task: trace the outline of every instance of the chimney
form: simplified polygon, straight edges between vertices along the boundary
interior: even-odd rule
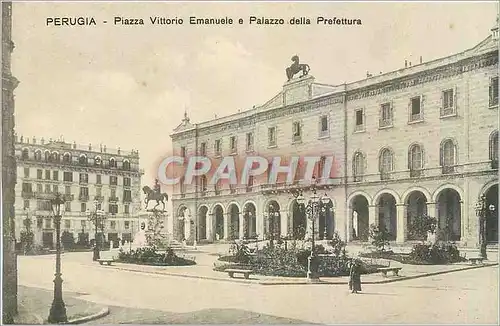
[[[422,61],[422,56],[420,56],[420,64],[422,64],[423,60]]]
[[[405,60],[405,68],[409,67],[408,66],[408,62],[409,61]]]
[[[44,138],[42,136],[41,141],[42,146],[45,142]]]
[[[33,136],[32,140],[33,144],[36,144],[36,138]]]
[[[409,67],[413,66],[412,65],[411,61],[410,63],[409,61]]]
[[[93,144],[89,143],[89,151],[93,150],[92,149],[92,145]]]

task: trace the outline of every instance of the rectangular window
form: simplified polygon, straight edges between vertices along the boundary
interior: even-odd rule
[[[54,181],[58,181],[59,179],[59,174],[58,172],[60,171],[53,171],[53,179]]]
[[[66,229],[70,229],[71,227],[71,220],[67,219],[65,220],[64,221],[64,226]]]
[[[215,151],[215,155],[221,155],[222,150],[221,141],[222,140],[218,139],[216,140],[215,141],[214,149]]]
[[[101,195],[102,197],[102,189],[101,187],[97,187],[96,190],[96,196],[100,197]]]
[[[131,185],[131,179],[128,177],[124,177],[123,179],[123,183],[124,187],[130,187]]]
[[[24,176],[25,178],[29,178],[30,170],[29,168],[24,168]]]
[[[322,116],[321,115],[319,122],[319,136],[322,137],[328,136],[329,130],[328,116],[326,115]]]
[[[423,120],[422,104],[420,95],[419,97],[415,97],[410,100],[410,122],[419,121]]]
[[[63,179],[64,181],[68,182],[72,182],[73,180],[73,173],[71,172],[64,172]]]
[[[58,185],[53,185],[53,193],[58,193],[59,191]]]
[[[51,186],[50,184],[46,184],[45,187],[45,193],[51,193]]]
[[[37,191],[38,193],[42,193],[43,191],[43,185],[41,184],[37,184]]]
[[[125,229],[129,229],[130,227],[130,222],[129,221],[125,221],[124,223],[124,227]]]
[[[116,204],[109,204],[109,213],[115,215],[113,214],[117,214],[118,212],[118,205]]]
[[[124,212],[125,214],[129,214],[130,210],[130,206],[129,204],[125,204],[124,207]]]
[[[37,169],[37,179],[42,179],[43,175],[43,171],[41,169]]]
[[[132,200],[131,195],[131,191],[129,190],[124,190],[123,195],[123,201],[126,202],[131,202]]]
[[[71,186],[65,186],[65,193],[66,195],[70,195],[71,193]]]
[[[24,203],[23,208],[25,209],[29,209],[30,207],[30,201],[28,200],[24,200]]]
[[[393,118],[392,109],[391,103],[385,103],[381,105],[380,110],[380,114],[379,127],[387,127],[392,126],[393,122]]]
[[[80,200],[88,200],[88,187],[80,187],[79,201]]]
[[[102,183],[102,179],[101,175],[97,174],[99,175],[96,175],[96,184],[100,184]]]
[[[300,122],[293,122],[292,132],[293,136],[292,141],[295,142],[300,141],[301,139],[301,126]]]
[[[231,136],[230,139],[230,145],[231,153],[235,153],[237,150],[237,141],[236,136]]]
[[[184,158],[185,156],[186,158],[186,147],[184,146],[182,146],[180,150],[180,156]]]
[[[46,180],[50,180],[51,178],[51,171],[49,170],[45,170],[45,178]]]
[[[88,183],[88,174],[86,173],[80,173],[79,178],[80,183]]]
[[[45,228],[49,229],[50,228],[52,227],[52,220],[50,219],[45,219]]]
[[[442,92],[442,99],[441,116],[446,116],[455,114],[455,104],[454,93],[454,89],[450,89]]]
[[[364,111],[363,109],[359,109],[355,111],[355,131],[363,131],[364,129]]]
[[[498,104],[499,90],[499,81],[498,77],[494,77],[490,79],[489,92],[489,106],[492,107],[497,106]]]
[[[32,184],[30,183],[22,183],[22,192],[27,194],[31,194],[32,192]]]
[[[67,212],[71,212],[71,202],[65,202],[65,211]]]
[[[246,150],[249,151],[253,150],[253,144],[254,142],[253,133],[247,133],[246,136]]]
[[[110,227],[111,229],[115,229],[116,227],[116,221],[110,221]]]
[[[117,184],[117,176],[110,176],[110,185],[112,185],[116,186]]]
[[[276,127],[271,127],[269,128],[268,129],[268,146],[270,147],[277,146],[276,135]]]
[[[87,208],[87,207],[86,203],[81,203],[81,212],[86,212]]]
[[[202,156],[206,156],[206,142],[202,142],[200,145],[200,155]]]

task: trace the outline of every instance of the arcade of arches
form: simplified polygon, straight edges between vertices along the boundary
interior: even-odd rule
[[[398,194],[389,191],[380,193],[372,199],[367,194],[359,192],[350,197],[348,204],[349,208],[347,241],[368,241],[370,225],[374,224],[384,227],[390,235],[390,240],[400,242],[408,240],[417,240],[408,231],[415,218],[427,214],[438,219],[437,235],[442,239],[453,241],[467,240],[464,236],[464,232],[468,232],[462,220],[468,213],[470,221],[477,218],[474,211],[466,211],[460,192],[452,187],[445,186],[432,195],[424,189],[417,188],[406,193],[400,198]],[[262,238],[267,239],[282,237],[301,240],[309,239],[311,235],[312,221],[307,217],[304,206],[293,200],[284,208],[277,200],[270,200],[262,207],[261,216],[257,216],[258,212],[256,205],[252,202],[247,202],[242,205],[234,202],[225,205],[218,203],[212,206],[200,205],[197,212],[197,217],[193,217],[186,207],[178,208],[176,233],[179,240],[196,236],[198,240],[205,240],[209,241]],[[335,205],[331,202],[315,214],[315,239],[331,239],[336,229],[342,235],[342,226],[335,226]],[[498,182],[484,189],[488,206],[493,205],[494,209],[487,218],[487,238],[489,242],[498,242]]]

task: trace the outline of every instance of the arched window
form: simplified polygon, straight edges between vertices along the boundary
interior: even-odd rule
[[[364,155],[360,152],[355,152],[354,156],[353,157],[353,176],[354,182],[357,182],[362,181],[363,175],[365,174],[364,167]]]
[[[112,168],[116,168],[116,160],[113,158],[112,157],[109,161],[109,167]]]
[[[66,163],[71,163],[72,159],[71,154],[69,153],[65,153],[63,156],[63,162]]]
[[[385,148],[381,150],[379,158],[379,169],[381,176],[381,180],[385,180],[390,178],[390,174],[393,170],[393,154],[391,150],[387,148]]]
[[[84,165],[88,164],[87,163],[87,156],[83,154],[80,155],[78,160],[79,164]]]
[[[60,154],[57,152],[55,151],[51,153],[51,161],[57,163],[60,161]]]
[[[440,162],[441,160],[442,172],[443,174],[447,174],[455,172],[455,166],[457,162],[456,155],[456,145],[452,139],[447,139],[442,142],[441,145]]]
[[[94,165],[99,166],[101,165],[102,161],[101,157],[100,156],[96,156],[94,159]]]
[[[42,157],[41,151],[39,150],[38,149],[35,153],[35,160],[40,161],[41,161]]]
[[[130,164],[129,160],[124,160],[123,163],[123,169],[126,170],[130,170]]]
[[[44,158],[46,162],[49,162],[51,157],[50,158],[50,153],[48,150],[44,152]]]
[[[410,171],[410,176],[413,177],[417,177],[421,175],[421,171],[423,167],[423,152],[422,147],[418,144],[414,144],[409,147],[408,161],[408,167]]]
[[[29,159],[29,150],[26,148],[22,150],[22,159],[25,160]]]

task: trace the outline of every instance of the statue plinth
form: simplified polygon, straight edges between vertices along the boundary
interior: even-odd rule
[[[296,76],[290,80],[285,82],[283,86],[285,90],[306,85],[312,84],[315,80],[314,76],[310,75],[305,75],[307,76]]]

